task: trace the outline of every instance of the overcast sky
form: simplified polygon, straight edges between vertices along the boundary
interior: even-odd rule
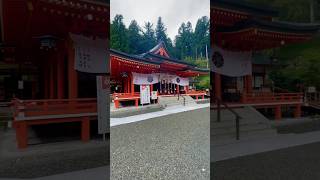
[[[149,21],[153,24],[154,29],[158,18],[160,15],[167,29],[167,33],[169,37],[173,40],[177,33],[180,26],[182,22],[190,21],[194,30],[196,22],[200,17],[205,16],[209,17],[210,13],[210,0],[111,0],[111,6],[110,4],[111,14],[111,22],[116,14],[122,14],[124,18],[124,22],[127,28],[131,21],[135,19],[138,23],[140,27],[143,27],[145,22]]]

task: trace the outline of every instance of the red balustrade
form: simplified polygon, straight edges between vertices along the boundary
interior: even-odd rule
[[[245,94],[245,92],[242,96],[242,103],[275,103],[280,102],[287,103],[285,102],[292,103],[298,103],[296,102],[302,103],[303,101],[303,94],[301,93],[270,93],[263,92],[259,93],[255,93]]]

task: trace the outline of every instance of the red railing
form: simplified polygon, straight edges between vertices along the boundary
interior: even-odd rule
[[[190,90],[192,91],[188,90],[190,91],[186,92],[186,94],[191,96],[198,95],[206,95],[206,91],[200,91]]]
[[[257,93],[243,94],[242,97],[242,102],[245,103],[261,103],[282,102],[303,102],[303,94],[301,93],[268,93],[262,92],[264,93]]]
[[[97,100],[94,98],[83,98],[79,99],[55,99],[33,100],[22,100],[16,99],[12,100],[12,104],[14,115],[14,117],[33,117],[37,116],[58,115],[70,114],[89,113],[96,113],[97,111]]]
[[[131,93],[113,93],[112,96],[114,100],[117,99],[133,99],[140,98],[140,93],[137,92],[133,94]]]

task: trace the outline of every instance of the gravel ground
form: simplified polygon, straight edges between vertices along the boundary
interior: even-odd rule
[[[1,154],[0,159],[0,178],[33,178],[47,176],[51,175],[64,173],[105,166],[109,165],[109,149],[107,143],[104,145],[88,145],[84,148],[77,148],[82,142],[74,143],[76,148],[66,148],[67,144],[62,142],[57,148],[55,145],[49,145],[34,152],[31,150],[27,150],[28,152],[21,152],[5,153]],[[60,146],[60,150],[56,150]],[[47,152],[43,149],[46,148]]]
[[[313,143],[311,144],[303,145],[269,152],[252,155],[211,163],[212,173],[211,179],[216,180],[288,180],[315,180],[320,179],[320,173],[319,169],[320,165],[320,143]]]
[[[202,180],[209,179],[210,175],[209,168],[210,153],[209,136],[210,125],[209,120],[209,108],[204,108],[196,110],[180,113],[170,115],[139,122],[112,127],[110,140],[111,152],[111,179],[115,180],[120,179],[128,179],[132,180],[136,179],[143,180],[161,179],[188,180]]]

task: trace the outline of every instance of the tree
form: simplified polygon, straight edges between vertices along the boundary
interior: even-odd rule
[[[146,22],[143,28],[144,28],[143,34],[142,41],[141,45],[143,46],[143,51],[145,52],[149,50],[155,46],[157,42],[156,39],[155,35],[155,31],[153,29],[153,24],[149,22]]]
[[[166,42],[167,38],[167,34],[166,33],[167,29],[165,27],[161,17],[158,17],[158,19],[156,29],[156,38],[157,42],[162,41]]]
[[[210,25],[208,17],[204,16],[203,16],[197,21],[194,33],[194,43],[195,53],[196,57],[207,57],[205,56],[206,52],[206,45],[208,49],[210,46],[210,29],[209,31]]]
[[[113,20],[111,26],[110,46],[113,50],[114,49],[122,51],[127,52],[129,48],[128,47],[128,40],[127,35],[126,28],[123,22],[123,16],[121,15],[116,15]]]
[[[141,29],[138,24],[135,20],[132,20],[128,28],[128,45],[129,47],[128,52],[133,54],[137,54],[142,53],[143,48],[141,47],[142,35],[140,34],[141,30]]]
[[[177,52],[180,54],[177,54],[179,58],[183,59],[187,57],[194,57],[193,55],[193,51],[192,46],[193,48],[193,42],[194,38],[193,33],[192,26],[190,22],[187,22],[187,24],[183,23],[182,23],[180,27],[179,26],[178,34],[175,41],[176,42],[176,46]]]

